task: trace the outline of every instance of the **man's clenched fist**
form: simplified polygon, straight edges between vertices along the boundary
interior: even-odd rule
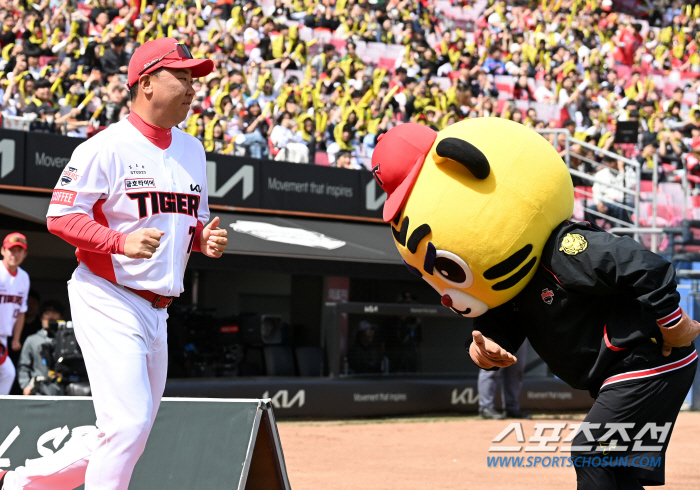
[[[470,346],[469,351],[472,360],[480,367],[484,369],[489,369],[495,367],[507,367],[517,362],[517,358],[505,350],[492,340],[483,336],[480,332],[476,330],[472,332],[473,340]]]
[[[689,346],[692,341],[700,334],[700,323],[689,318],[686,313],[682,310],[682,316],[680,321],[675,325],[671,327],[659,327],[663,337],[663,343],[662,352],[663,356],[669,356],[673,347],[682,347]]]
[[[160,244],[160,239],[166,233],[155,228],[144,228],[136,231],[130,234],[128,234],[124,245],[124,255],[130,258],[141,258],[150,259],[153,255]]]

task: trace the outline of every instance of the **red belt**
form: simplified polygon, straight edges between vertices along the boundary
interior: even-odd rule
[[[144,290],[139,290],[124,286],[127,289],[133,292],[146,300],[150,302],[153,308],[166,308],[170,306],[173,300],[173,297],[163,296],[150,291]]]

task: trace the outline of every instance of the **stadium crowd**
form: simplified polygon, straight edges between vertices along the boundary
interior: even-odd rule
[[[632,15],[614,11],[612,0],[554,0],[478,3],[420,0],[359,1],[355,0],[268,0],[260,5],[253,0],[155,0],[0,0],[0,103],[4,119],[33,118],[30,129],[86,137],[127,116],[130,102],[125,84],[130,52],[147,40],[168,35],[187,45],[194,58],[209,57],[215,62],[216,72],[195,83],[196,99],[183,129],[201,139],[207,151],[304,163],[314,162],[355,169],[367,167],[378,135],[403,122],[413,121],[440,129],[468,117],[504,117],[537,129],[567,128],[577,138],[637,159],[643,166],[643,178],[651,178],[651,158],[656,152],[664,165],[659,170],[661,179],[674,180],[688,168],[689,179],[700,182],[700,106],[696,104],[700,87],[700,6],[665,0],[650,2]],[[626,147],[615,144],[617,121],[639,121],[638,144]],[[577,169],[593,173],[591,162],[602,160],[594,150],[573,148],[587,158],[570,162]],[[395,58],[365,56],[377,42],[400,48]],[[550,133],[549,139],[564,154],[563,135]],[[468,23],[454,17],[455,9],[474,14]]]

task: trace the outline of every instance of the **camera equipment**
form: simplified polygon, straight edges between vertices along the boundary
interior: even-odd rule
[[[248,313],[229,317],[215,317],[213,311],[194,307],[179,307],[175,306],[171,314],[171,320],[169,324],[169,344],[170,354],[169,377],[223,377],[264,374],[263,356],[261,347],[269,345],[289,344],[291,333],[289,325],[283,323],[281,317],[277,315]]]
[[[175,306],[171,315],[172,320],[169,324],[169,345],[171,361],[169,365],[169,377],[198,377],[235,376],[239,374],[238,367],[245,354],[245,349],[240,339],[238,320],[236,316],[220,318],[215,317],[210,311],[194,307],[179,307]]]
[[[83,363],[83,355],[77,341],[73,327],[72,322],[68,322],[60,321],[58,327],[55,340],[56,341],[54,353],[56,357],[57,364]]]
[[[87,374],[82,353],[77,341],[71,321],[53,320],[48,324],[47,335],[50,340],[42,345],[42,355],[49,370],[55,372],[55,382],[63,385],[69,395],[74,390],[73,384],[86,385],[87,379]],[[81,394],[85,394],[86,389],[82,387],[77,391]]]

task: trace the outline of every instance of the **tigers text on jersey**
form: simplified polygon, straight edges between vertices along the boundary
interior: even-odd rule
[[[205,155],[201,142],[174,127],[172,131],[172,142],[167,149],[161,150],[150,142],[127,119],[113,125],[77,147],[59,179],[52,197],[47,216],[61,216],[72,213],[85,213],[102,225],[122,233],[128,234],[144,228],[156,228],[165,233],[160,241],[160,246],[151,259],[131,259],[123,255],[105,254],[79,250],[75,254],[94,273],[113,282],[136,289],[147,290],[166,296],[178,296],[183,290],[183,276],[192,247],[198,220],[205,225],[209,219]]]
[[[12,336],[17,316],[27,311],[27,304],[30,282],[28,274],[22,269],[18,267],[17,274],[13,276],[7,269],[4,264],[0,264],[0,339]]]

